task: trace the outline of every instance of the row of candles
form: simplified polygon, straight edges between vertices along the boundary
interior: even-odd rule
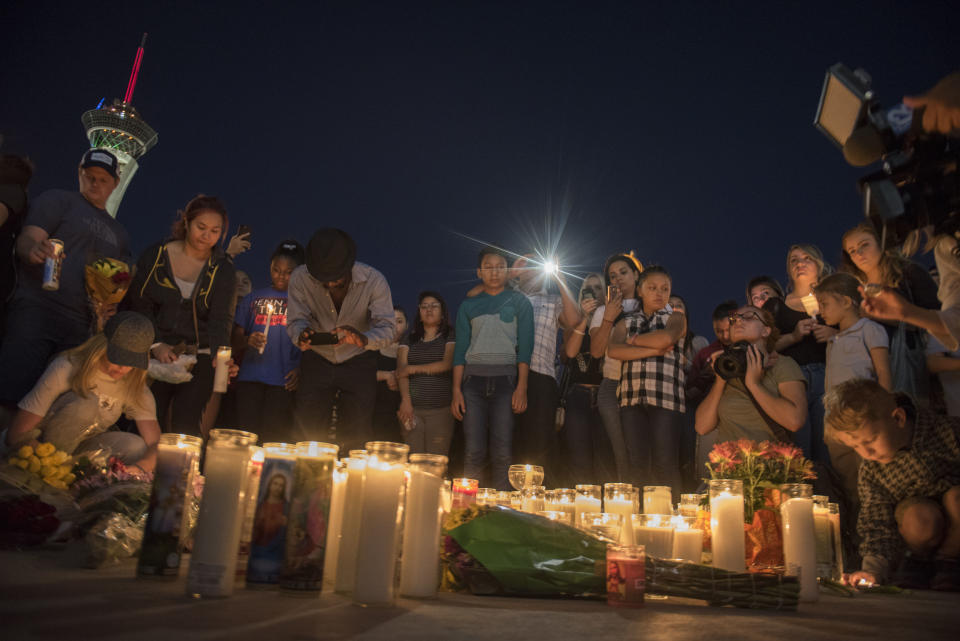
[[[703,494],[683,495],[675,515],[669,487],[651,486],[641,490],[629,484],[614,483],[548,490],[542,485],[543,471],[535,466],[511,466],[511,481],[517,493],[478,488],[476,479],[444,481],[447,459],[443,455],[408,454],[408,445],[375,441],[337,461],[338,446],[319,442],[269,443],[256,447],[257,435],[236,430],[212,430],[207,446],[203,496],[196,525],[186,593],[202,597],[230,596],[236,584],[279,586],[282,590],[319,593],[324,585],[365,605],[392,604],[398,569],[400,594],[419,598],[435,596],[439,581],[439,538],[443,512],[474,503],[512,507],[600,534],[625,546],[644,545],[649,556],[701,562],[704,533],[694,525]],[[197,474],[201,443],[196,437],[165,433],[161,438],[151,503],[137,575],[174,578],[178,576],[192,488]],[[810,485],[784,486],[783,519],[787,574],[800,574],[808,600],[810,578],[816,591],[818,549],[838,545],[839,514],[814,507]],[[737,572],[745,569],[742,482],[735,480],[712,480],[709,495],[713,566]]]

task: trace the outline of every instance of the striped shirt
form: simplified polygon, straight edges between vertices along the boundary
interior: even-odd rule
[[[621,407],[637,405],[648,405],[685,413],[685,398],[684,394],[685,376],[683,365],[684,340],[682,336],[671,350],[662,356],[623,361],[620,382],[617,392]],[[636,312],[624,318],[628,336],[664,329],[672,313],[672,308],[668,305],[648,317],[640,307]]]
[[[409,390],[412,405],[416,408],[431,409],[446,407],[452,403],[452,370],[438,374],[414,374],[409,377]],[[420,340],[412,344],[409,343],[409,336],[405,336],[400,346],[400,350],[407,350],[407,365],[425,365],[442,361],[448,344],[455,343],[455,334],[454,329],[450,328],[447,337],[437,336],[429,341]]]
[[[530,366],[531,371],[555,378],[556,366],[557,338],[559,316],[562,310],[562,301],[560,296],[543,292],[532,294],[526,294],[533,308],[534,318],[534,340]]]

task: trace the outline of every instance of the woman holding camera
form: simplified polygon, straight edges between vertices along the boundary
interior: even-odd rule
[[[768,311],[752,306],[745,306],[730,316],[731,348],[712,354],[711,361],[715,367],[718,359],[724,359],[725,371],[740,374],[727,380],[718,374],[710,391],[698,407],[696,415],[696,432],[706,434],[717,428],[720,442],[744,438],[756,441],[770,440],[789,441],[788,432],[796,432],[805,424],[807,417],[806,381],[803,371],[792,358],[777,353],[774,349],[779,337],[773,317]]]

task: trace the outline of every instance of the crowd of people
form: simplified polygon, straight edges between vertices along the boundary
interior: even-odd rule
[[[690,330],[689,310],[664,266],[644,265],[631,253],[615,253],[578,284],[548,269],[536,252],[513,256],[496,247],[483,247],[476,258],[477,285],[465,293],[454,314],[437,291],[422,291],[411,319],[393,299],[388,281],[378,270],[357,260],[357,244],[345,231],[328,227],[316,231],[304,246],[292,239],[279,244],[269,262],[270,287],[250,291],[250,278],[233,266],[251,242],[243,229],[228,242],[228,211],[216,197],[197,195],[179,213],[169,236],[148,247],[134,262],[126,229],[104,207],[118,180],[118,161],[107,149],[85,151],[78,168],[79,190],[49,190],[27,204],[31,165],[17,156],[0,156],[0,242],[3,246],[3,339],[0,348],[0,401],[7,410],[3,448],[46,441],[70,453],[106,447],[136,471],[151,472],[162,431],[206,436],[212,426],[246,429],[266,441],[335,440],[344,454],[372,440],[405,441],[412,451],[447,455],[459,462],[451,471],[506,490],[510,463],[543,464],[555,486],[616,481],[672,487],[675,494],[696,488],[713,443],[739,439],[796,443],[817,466],[822,491],[840,500],[857,523],[863,566],[856,579],[883,581],[896,569],[900,584],[958,589],[960,580],[960,358],[948,311],[941,318],[937,283],[929,271],[883,244],[870,224],[855,225],[837,240],[841,263],[835,272],[815,245],[795,244],[785,251],[786,287],[769,275],[745,276],[744,300],[719,300],[712,314],[713,342]],[[96,255],[134,264],[130,287],[119,306],[90,307],[83,268]],[[58,289],[44,287],[44,266],[63,249]],[[213,390],[219,367],[234,380],[226,394]],[[217,357],[223,347],[232,347],[232,359]]]

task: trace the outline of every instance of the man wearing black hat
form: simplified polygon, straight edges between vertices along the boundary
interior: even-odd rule
[[[376,390],[377,351],[391,342],[396,334],[391,291],[384,276],[374,268],[356,261],[356,244],[345,231],[325,227],[315,233],[307,245],[306,264],[295,269],[289,280],[287,328],[291,340],[303,350],[300,380],[296,395],[296,414],[300,430],[305,438],[319,441],[327,438],[335,396],[339,392],[337,440],[343,451],[362,447],[372,436],[372,420]]]
[[[85,265],[99,256],[130,261],[128,232],[105,209],[107,200],[118,184],[118,160],[111,152],[101,149],[90,149],[83,155],[78,169],[79,191],[50,190],[43,193],[30,203],[22,231],[16,241],[16,252],[18,259],[18,283],[12,302],[8,305],[6,330],[0,350],[0,403],[10,407],[29,391],[53,354],[82,343],[89,337],[92,319],[85,284]],[[64,250],[59,289],[49,292],[42,288],[44,262],[55,254],[50,238],[62,241]]]

